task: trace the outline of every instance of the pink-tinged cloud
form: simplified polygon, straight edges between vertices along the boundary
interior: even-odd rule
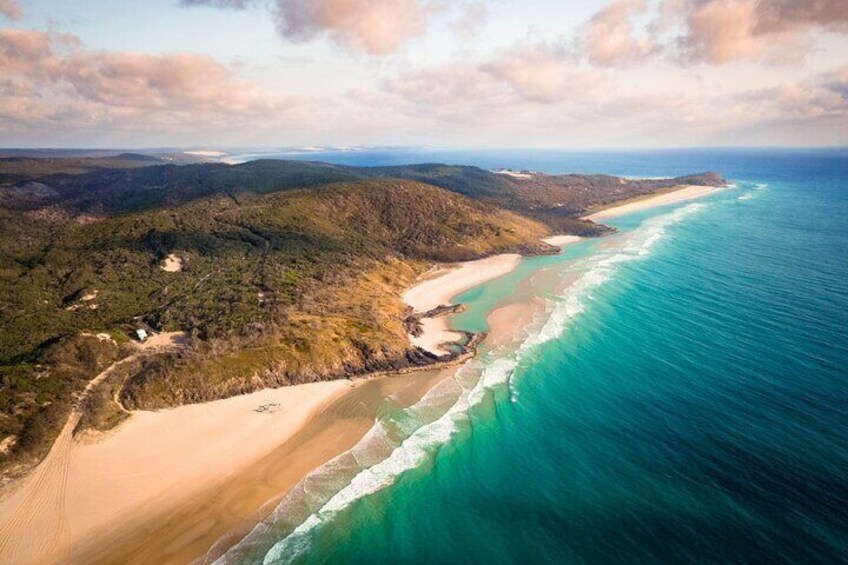
[[[754,32],[759,33],[770,33],[790,30],[806,26],[817,26],[826,30],[844,32],[848,31],[848,4],[843,0],[761,0],[757,5],[757,24]]]
[[[793,118],[809,120],[823,119],[848,121],[848,65],[841,68],[806,81],[785,84],[758,92],[747,98],[754,104],[759,105],[761,112],[769,112],[773,115],[788,119]]]
[[[231,68],[206,55],[190,53],[149,54],[145,53],[118,53],[86,50],[75,36],[47,32],[0,29],[0,91],[3,95],[3,103],[0,107],[0,127],[19,128],[27,125],[59,127],[88,127],[97,124],[125,129],[158,127],[164,130],[182,125],[203,128],[211,125],[238,122],[249,123],[267,122],[303,109],[303,102],[293,97],[266,94],[250,83],[239,79]]]
[[[510,86],[473,62],[454,62],[421,69],[408,71],[389,77],[382,82],[380,90],[376,92],[366,91],[356,93],[356,100],[375,109],[381,108],[386,111],[395,110],[407,116],[417,119],[422,117],[456,125],[464,124],[463,128],[482,119],[490,119],[520,100]]]
[[[808,50],[807,34],[812,30],[817,29],[839,33],[848,31],[848,4],[843,0],[666,0],[665,14],[675,14],[683,20],[686,31],[677,41],[684,54],[691,61],[721,64],[740,59],[756,59],[774,62],[800,62]]]
[[[576,96],[585,96],[599,86],[602,77],[598,71],[580,66],[575,56],[563,47],[545,44],[531,44],[519,46],[502,52],[482,67],[488,73],[512,87],[522,99],[543,104],[558,103]]]
[[[0,14],[12,20],[17,20],[21,18],[23,11],[19,3],[15,0],[0,0]]]
[[[202,6],[229,9],[244,9],[256,3],[256,0],[181,0],[180,5],[187,7]]]
[[[155,109],[217,110],[238,113],[262,112],[270,109],[257,94],[255,87],[234,77],[232,71],[209,56],[190,53],[176,53],[160,55],[135,53],[80,52],[67,59],[63,67],[62,78],[73,86],[82,97],[88,100],[110,106]]]
[[[54,52],[67,48],[76,48],[79,44],[78,38],[69,34],[11,29],[0,29],[0,74],[10,77],[19,74],[25,75],[29,78],[47,79],[61,71],[61,58]]]
[[[374,55],[385,55],[395,51],[411,38],[423,35],[426,31],[429,19],[439,8],[428,0],[277,0],[275,15],[278,32],[285,38],[295,41],[307,41],[325,34],[337,44]]]
[[[619,66],[642,62],[655,52],[656,48],[648,37],[637,37],[632,21],[634,17],[645,12],[647,8],[646,0],[616,0],[594,15],[584,27],[580,39],[580,43],[590,63],[600,66]]]
[[[473,1],[459,7],[461,11],[459,16],[452,24],[453,29],[458,36],[463,39],[468,39],[478,35],[488,19],[488,11],[485,4],[479,1]]]

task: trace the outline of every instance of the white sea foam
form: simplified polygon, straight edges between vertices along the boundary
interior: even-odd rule
[[[294,489],[294,493],[308,493],[310,485],[325,482],[323,476],[350,477],[346,484],[328,494],[326,485],[315,489],[306,506],[316,509],[286,536],[285,530],[277,531],[277,543],[270,539],[275,533],[274,524],[299,503],[287,496],[266,521],[259,525],[239,544],[222,557],[217,563],[241,562],[254,544],[261,551],[273,543],[264,556],[265,565],[295,561],[310,549],[313,529],[328,521],[355,501],[390,486],[401,474],[422,464],[437,448],[450,440],[467,423],[469,409],[483,401],[490,390],[508,385],[513,402],[518,398],[512,379],[517,368],[530,359],[538,346],[561,336],[575,318],[587,309],[586,301],[595,300],[593,291],[611,279],[621,264],[642,258],[665,236],[667,227],[704,208],[706,204],[694,203],[646,221],[638,228],[622,237],[622,243],[588,257],[577,267],[584,272],[555,300],[549,302],[543,314],[535,316],[516,347],[487,352],[460,368],[454,377],[437,385],[417,403],[404,411],[404,418],[378,421],[354,448],[313,472]],[[406,426],[411,421],[418,425],[414,430]],[[434,406],[448,407],[443,410],[434,410]]]
[[[522,348],[535,346],[560,337],[572,320],[585,311],[587,301],[594,301],[592,292],[612,278],[619,265],[648,255],[656,244],[665,236],[667,227],[704,208],[705,204],[693,203],[667,214],[649,219],[628,236],[622,248],[596,254],[587,259],[586,273],[569,286],[556,302],[553,310],[544,325],[522,345]]]
[[[737,197],[737,201],[745,201],[750,200],[759,196],[759,194],[766,190],[768,188],[768,184],[760,183],[754,183],[753,189]]]

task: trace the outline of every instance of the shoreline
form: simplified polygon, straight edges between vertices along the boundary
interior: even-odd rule
[[[370,429],[377,411],[369,418],[333,408],[357,396],[362,389],[387,391],[380,400],[403,389],[416,389],[420,396],[455,370],[455,363],[388,375],[384,374],[271,389],[202,404],[195,404],[157,411],[134,411],[129,419],[110,432],[69,433],[34,470],[0,498],[0,559],[22,564],[66,561],[183,563],[228,548],[266,515],[280,498],[309,472],[353,446]],[[439,268],[403,294],[410,297],[416,310],[447,303],[454,295],[513,271],[522,258],[516,254],[506,254]],[[448,330],[444,334],[427,331],[427,339],[454,341],[465,334]],[[447,326],[448,315],[422,319]],[[169,333],[161,344],[176,342]],[[147,346],[160,345],[153,339]]]
[[[631,199],[614,203],[591,210],[581,218],[587,220],[595,221],[622,216],[628,214],[653,208],[684,202],[713,194],[728,187],[686,185],[649,195],[641,196]]]
[[[351,448],[370,428],[376,413],[364,417],[359,407],[342,410],[331,408],[348,404],[363,390],[373,391],[383,402],[385,391],[407,386],[422,396],[435,383],[451,375],[455,368],[425,368],[388,379],[381,375],[263,390],[234,398],[152,412],[139,411],[113,431],[103,434],[87,432],[65,440],[51,463],[51,455],[0,501],[0,559],[18,563],[73,561],[96,562],[181,563],[205,557],[216,558],[260,521],[297,482],[321,464]],[[479,260],[438,267],[403,293],[402,298],[417,315],[446,304],[462,292],[510,273],[520,264],[521,255],[504,253]],[[486,314],[493,333],[486,346],[505,344],[517,327],[528,321],[534,307],[525,304],[502,307]],[[413,344],[442,356],[442,344],[462,338],[463,333],[449,329],[448,315],[422,319],[422,335],[410,338]],[[639,209],[695,198],[700,194],[662,202],[663,194],[642,200]],[[557,235],[542,240],[551,245],[562,246],[579,241],[580,237]],[[605,210],[605,215],[630,213],[633,202]]]
[[[337,384],[340,388],[328,396],[297,424],[296,429],[288,438],[271,447],[256,461],[241,469],[223,476],[214,484],[208,482],[200,490],[177,505],[168,500],[170,507],[167,511],[157,509],[160,516],[156,518],[149,514],[128,518],[93,540],[74,547],[73,560],[86,563],[175,564],[191,562],[212,562],[237,543],[275,508],[281,499],[307,475],[328,461],[352,448],[371,428],[386,398],[392,397],[404,404],[413,404],[438,382],[451,374],[452,369],[418,372],[391,378],[360,379],[355,381],[332,381],[317,384]]]
[[[116,430],[104,433],[84,433],[56,443],[47,458],[0,502],[0,556],[6,562],[29,563],[62,561],[75,554],[83,541],[96,538],[98,545],[111,546],[113,539],[128,523],[146,529],[205,490],[215,487],[232,474],[248,468],[295,435],[320,410],[355,385],[346,380],[314,383],[281,389],[270,389],[204,404],[191,405],[155,412],[136,412]]]
[[[517,254],[501,254],[478,260],[440,266],[404,292],[401,297],[404,302],[412,308],[413,314],[420,314],[428,312],[440,306],[449,305],[452,298],[467,290],[505,275],[513,271],[520,264],[521,256]],[[435,355],[444,355],[450,352],[444,345],[461,339],[463,334],[450,329],[448,322],[449,316],[421,317],[421,333],[417,336],[407,334],[412,344]]]

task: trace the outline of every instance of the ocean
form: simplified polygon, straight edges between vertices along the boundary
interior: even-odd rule
[[[393,406],[390,398],[376,425],[354,449],[315,471],[285,498],[271,516],[221,559],[229,563],[848,563],[848,150],[717,149],[625,152],[402,150],[331,152],[294,157],[362,165],[443,162],[548,172],[600,172],[630,176],[669,176],[715,170],[735,185],[705,198],[608,220],[619,233],[567,246],[561,256],[526,258],[515,272],[456,297],[470,308],[451,322],[456,328],[485,330],[487,313],[507,303],[535,303],[535,314],[508,345],[489,347],[412,407]]]

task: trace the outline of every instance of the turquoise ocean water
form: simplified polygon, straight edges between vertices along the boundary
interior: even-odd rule
[[[511,345],[488,349],[409,409],[386,405],[385,414],[359,445],[315,472],[284,499],[279,508],[221,560],[230,563],[827,563],[848,562],[848,150],[735,150],[634,152],[476,151],[394,151],[322,154],[321,159],[353,164],[445,162],[557,172],[600,172],[636,176],[667,176],[715,169],[736,185],[707,198],[609,220],[619,234],[570,246],[558,257],[526,258],[514,273],[459,296],[470,308],[453,322],[458,328],[485,329],[485,315],[498,305],[534,298],[543,305]]]

